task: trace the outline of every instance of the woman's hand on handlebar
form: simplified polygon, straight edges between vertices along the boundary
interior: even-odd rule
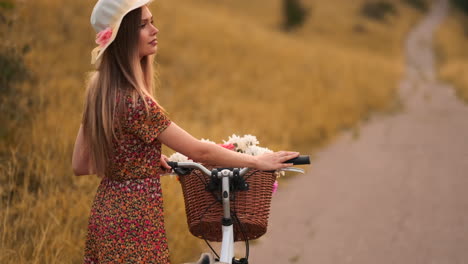
[[[168,172],[172,169],[171,166],[169,166],[167,162],[169,161],[168,157],[163,154],[162,153],[160,160],[160,166],[163,170],[164,171],[168,171]]]
[[[256,168],[260,170],[266,170],[264,171],[273,170],[277,170],[277,169],[289,167],[293,165],[293,163],[282,163],[290,159],[298,157],[300,153],[298,152],[282,151],[278,151],[280,152],[266,153],[264,154],[256,157],[257,159],[257,163]]]

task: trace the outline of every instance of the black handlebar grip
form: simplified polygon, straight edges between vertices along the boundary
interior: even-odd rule
[[[174,162],[168,161],[168,165],[172,168],[175,173],[180,176],[184,176],[190,174],[192,170],[193,169],[188,168],[184,168],[178,167],[178,162]]]
[[[293,163],[295,165],[301,165],[310,164],[310,156],[308,155],[302,155],[295,158],[286,161],[283,163]]]
[[[173,169],[178,167],[178,163],[176,162],[168,161],[167,163],[172,169],[173,167]]]

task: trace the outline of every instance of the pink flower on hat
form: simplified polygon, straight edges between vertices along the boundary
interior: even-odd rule
[[[109,41],[112,35],[112,28],[108,27],[107,28],[99,32],[96,37],[96,42],[100,47],[104,47]]]

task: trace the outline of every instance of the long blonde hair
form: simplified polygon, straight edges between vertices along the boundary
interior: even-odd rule
[[[105,176],[107,167],[112,154],[113,138],[118,141],[117,131],[121,129],[120,123],[117,115],[124,109],[123,99],[125,94],[130,94],[135,104],[138,98],[150,97],[159,106],[153,96],[154,92],[153,55],[145,56],[140,60],[138,49],[139,32],[142,14],[142,7],[128,13],[123,19],[115,39],[104,52],[97,70],[91,73],[88,77],[86,96],[82,121],[85,144],[90,154],[90,163],[88,167],[101,177]],[[148,114],[149,108],[146,100],[143,100]]]

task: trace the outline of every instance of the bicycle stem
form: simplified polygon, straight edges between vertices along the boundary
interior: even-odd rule
[[[225,224],[232,224],[231,216],[230,211],[230,196],[229,183],[229,179],[232,173],[231,171],[227,170],[223,170],[220,172],[222,179],[222,196],[224,214],[223,223],[224,226],[226,221],[227,223]]]

